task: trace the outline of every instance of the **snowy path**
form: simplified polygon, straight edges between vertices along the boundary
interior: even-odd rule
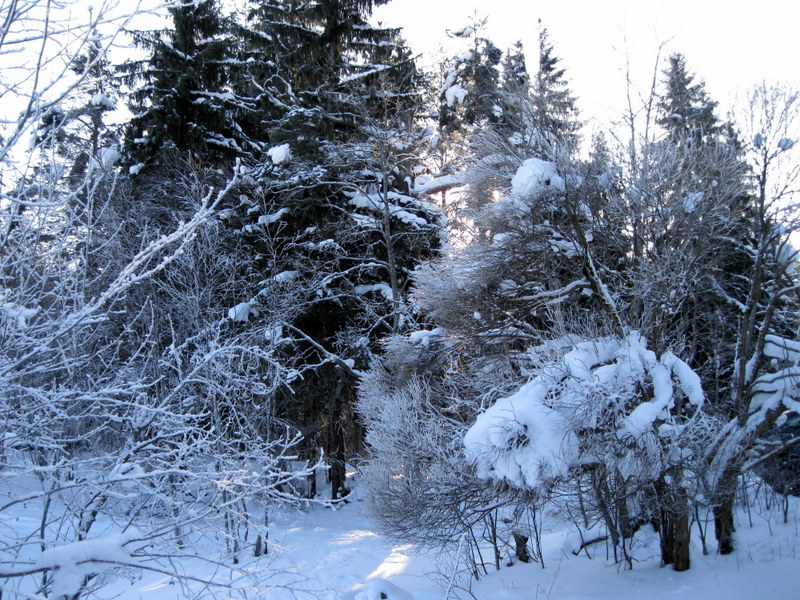
[[[606,548],[600,545],[592,549],[593,560],[574,556],[575,536],[556,529],[546,534],[542,541],[546,569],[537,564],[520,564],[493,572],[471,587],[476,600],[800,600],[800,501],[792,499],[788,525],[777,510],[767,515],[752,513],[752,520],[740,513],[737,537],[740,551],[730,556],[703,555],[697,536],[693,531],[692,568],[683,574],[658,566],[656,534],[643,532],[637,533],[635,570],[625,571],[606,557]],[[438,565],[435,557],[419,555],[413,546],[394,543],[380,535],[364,514],[364,502],[357,499],[336,510],[315,506],[305,512],[290,513],[273,519],[270,542],[280,547],[269,567],[260,562],[252,566],[265,574],[264,584],[247,595],[248,600],[382,600],[381,590],[387,600],[442,600],[447,597],[435,574]],[[175,600],[177,590],[166,578],[148,578],[118,589],[124,598],[140,600]],[[463,590],[448,597],[470,599]],[[188,564],[183,566],[195,575],[202,574]]]
[[[661,568],[656,560],[640,560],[630,572],[604,560],[606,554],[600,550],[594,560],[574,556],[568,550],[573,542],[560,532],[551,533],[543,539],[547,567],[519,564],[491,574],[473,586],[472,592],[478,600],[623,600],[646,599],[725,600],[800,600],[800,529],[797,502],[793,502],[793,515],[788,525],[780,524],[777,515],[770,521],[762,518],[739,524],[740,551],[732,556],[703,556],[697,540],[692,548],[693,567],[688,573],[677,573],[668,568]],[[274,565],[280,569],[288,569],[309,579],[307,585],[326,600],[350,599],[377,600],[381,595],[359,585],[377,578],[391,581],[416,600],[440,600],[446,596],[434,576],[435,562],[431,558],[414,554],[414,546],[394,544],[379,535],[363,513],[364,502],[356,501],[336,511],[316,508],[307,513],[287,517],[281,524],[285,553]],[[408,600],[409,595],[388,593],[388,600]],[[294,597],[286,591],[272,598]],[[642,547],[643,557],[653,552]],[[657,543],[654,533],[651,539],[644,542]]]
[[[411,592],[416,600],[441,597],[438,586],[424,574],[432,569],[429,559],[415,555],[413,546],[393,543],[379,535],[363,513],[364,503],[357,500],[334,510],[315,507],[308,512],[285,517],[275,524],[283,531],[274,540],[282,547],[283,553],[272,566],[279,571],[288,571],[307,579],[304,585],[331,600],[352,591],[369,580],[386,579]],[[287,590],[276,590],[277,598],[292,597]]]

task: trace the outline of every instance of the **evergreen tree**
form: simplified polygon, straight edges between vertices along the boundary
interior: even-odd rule
[[[499,194],[509,191],[512,177],[521,164],[532,157],[557,162],[565,160],[577,150],[579,123],[574,98],[564,77],[565,70],[557,68],[558,59],[553,57],[546,29],[540,29],[539,68],[533,79],[527,69],[524,50],[520,42],[506,52],[502,65],[502,75],[497,93],[496,117],[483,128],[473,133],[469,142],[473,161],[467,180],[471,187],[472,197],[479,205],[489,202]]]
[[[229,63],[234,45],[229,38],[225,21],[215,0],[182,0],[169,8],[173,23],[170,30],[151,33],[136,33],[136,44],[150,51],[150,57],[144,60],[125,63],[122,68],[128,82],[132,87],[130,107],[134,115],[127,128],[125,148],[128,162],[136,173],[148,163],[164,163],[165,156],[172,150],[185,151],[219,166],[230,165],[235,157],[250,155],[255,149],[235,121],[241,112],[250,108],[234,95],[229,88]]]
[[[457,56],[446,69],[444,80],[439,90],[438,125],[441,138],[440,149],[442,156],[441,173],[451,173],[460,170],[465,156],[464,146],[471,137],[491,123],[496,122],[503,112],[499,104],[498,86],[500,79],[499,66],[502,54],[492,41],[480,35],[485,21],[450,34],[456,37],[462,37],[471,41],[471,47]]]
[[[547,29],[542,26],[540,21],[539,38],[539,51],[538,70],[532,82],[533,112],[533,125],[544,138],[544,146],[541,150],[544,158],[555,158],[560,148],[574,154],[579,142],[578,132],[580,125],[575,98],[572,94],[565,76],[566,70],[559,66],[560,59],[553,54],[553,49]]]
[[[654,344],[682,344],[691,365],[703,375],[718,380],[706,388],[714,391],[711,399],[718,405],[726,395],[724,380],[726,370],[733,366],[732,343],[721,342],[725,331],[735,334],[727,325],[738,320],[738,309],[732,299],[742,302],[746,295],[746,274],[752,268],[750,231],[751,198],[747,192],[747,169],[743,161],[740,144],[731,125],[720,120],[715,113],[717,103],[710,99],[703,83],[690,74],[683,55],[677,54],[670,57],[663,84],[664,91],[659,99],[657,121],[665,129],[666,137],[653,145],[651,152],[661,161],[661,168],[653,173],[655,194],[651,200],[661,214],[654,225],[652,249],[653,255],[667,261],[670,254],[677,262],[674,267],[694,265],[695,274],[681,286],[686,295],[671,291],[670,301],[658,300],[671,314],[681,314],[679,321],[665,315],[657,320],[672,320],[672,339]],[[675,336],[678,321],[687,324],[679,339]]]
[[[300,426],[310,450],[321,446],[330,462],[333,497],[343,493],[344,461],[360,449],[361,433],[353,412],[356,379],[353,369],[366,368],[381,336],[411,324],[405,300],[409,276],[415,265],[439,244],[440,217],[435,208],[413,196],[410,189],[420,77],[407,49],[399,38],[397,30],[371,26],[366,19],[377,2],[323,0],[303,3],[276,1],[253,3],[247,24],[242,27],[243,53],[239,62],[249,70],[237,83],[237,94],[249,97],[256,108],[244,129],[265,142],[266,157],[253,173],[258,187],[250,197],[252,218],[242,231],[259,255],[254,263],[263,273],[255,303],[272,296],[273,290],[293,289],[295,305],[284,321],[278,352],[287,367],[304,374],[276,396],[276,414]]]
[[[671,142],[685,144],[699,144],[710,141],[721,131],[721,125],[715,113],[717,103],[709,98],[703,82],[695,82],[695,77],[688,72],[685,57],[681,54],[674,54],[669,59],[669,66],[665,72],[664,91],[658,102],[659,115],[656,122],[666,130]]]
[[[530,130],[531,104],[531,77],[527,69],[524,48],[519,40],[512,48],[506,51],[502,64],[502,73],[498,101],[501,111],[496,128],[511,138],[514,145],[523,145],[525,134]]]

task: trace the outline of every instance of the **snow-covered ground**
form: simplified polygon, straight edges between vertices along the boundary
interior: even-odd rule
[[[713,548],[713,523],[708,530],[710,553],[704,557],[696,526],[693,531],[692,568],[682,574],[659,566],[657,535],[640,531],[634,550],[636,561],[632,570],[625,570],[608,556],[604,543],[590,547],[591,561],[584,552],[575,557],[578,541],[567,529],[547,528],[548,518],[557,523],[555,516],[545,517],[546,532],[542,541],[545,564],[518,564],[492,572],[471,586],[470,592],[479,600],[591,600],[663,599],[722,600],[743,599],[796,600],[800,595],[800,501],[791,498],[787,524],[783,523],[782,507],[742,509],[738,515],[737,552],[729,556],[717,556]],[[412,545],[396,543],[380,535],[364,513],[365,503],[355,492],[351,502],[335,510],[317,506],[303,512],[287,514],[274,521],[272,540],[282,548],[270,567],[275,572],[266,580],[274,587],[256,598],[284,599],[321,598],[325,600],[428,600],[471,596],[457,584],[448,590],[447,570],[447,562],[434,555],[417,552]],[[126,597],[147,600],[174,598],[175,589],[164,582],[145,581],[128,589]]]
[[[351,501],[334,509],[316,505],[304,510],[274,516],[270,532],[271,551],[269,558],[243,558],[244,566],[255,575],[250,588],[242,594],[238,590],[230,598],[284,600],[425,600],[473,597],[477,600],[592,600],[663,599],[724,600],[740,599],[789,600],[800,598],[800,499],[790,498],[786,521],[780,499],[770,495],[773,504],[767,508],[764,504],[768,499],[763,490],[750,509],[740,508],[737,526],[738,551],[730,556],[717,556],[713,548],[713,523],[707,530],[710,552],[704,557],[696,525],[693,526],[692,569],[681,574],[658,565],[658,539],[654,532],[639,531],[633,548],[634,570],[626,570],[614,562],[605,543],[598,543],[576,556],[579,542],[570,525],[559,524],[557,515],[545,515],[542,543],[544,563],[504,565],[500,572],[491,567],[488,574],[465,590],[466,578],[449,578],[453,563],[435,554],[418,552],[414,545],[398,543],[381,535],[365,514],[366,503],[357,490],[349,497]],[[172,577],[147,573],[128,579],[121,578],[103,588],[101,596],[138,600],[172,600],[185,597],[205,598],[203,585],[191,584],[185,589]],[[177,569],[202,579],[224,579],[224,571],[199,558],[182,560]],[[219,556],[220,564],[230,557]]]
[[[593,559],[572,554],[579,544],[573,535],[557,530],[546,533],[542,540],[545,565],[519,563],[494,572],[473,584],[471,591],[478,600],[530,600],[537,598],[554,600],[672,598],[715,600],[747,599],[794,600],[800,597],[800,502],[791,499],[788,524],[783,524],[783,514],[775,505],[768,514],[751,510],[752,526],[747,511],[740,512],[737,539],[740,549],[732,556],[717,556],[712,549],[706,557],[694,530],[693,569],[683,573],[660,567],[657,554],[658,540],[655,534],[642,533],[635,552],[640,559],[629,572],[606,558],[606,547],[601,545],[590,550]],[[331,599],[364,585],[374,578],[386,579],[409,593],[417,600],[445,598],[447,581],[437,574],[437,557],[415,554],[412,546],[392,543],[374,533],[374,526],[363,516],[363,502],[356,501],[342,508],[340,514],[316,510],[300,517],[286,531],[287,559],[305,574],[332,588]],[[453,589],[450,596],[470,597],[462,590]],[[378,595],[365,595],[364,600],[378,600]],[[378,585],[360,589],[364,591],[380,590]],[[713,525],[707,533],[713,537]]]

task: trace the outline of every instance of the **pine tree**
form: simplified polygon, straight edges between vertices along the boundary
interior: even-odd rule
[[[566,70],[559,66],[560,59],[553,54],[553,49],[547,29],[542,26],[540,21],[539,38],[539,51],[538,70],[532,82],[533,112],[533,123],[535,127],[544,138],[544,146],[541,150],[544,158],[554,158],[561,149],[573,154],[577,149],[579,141],[578,131],[580,126],[576,101],[569,88],[568,82],[565,78]]]
[[[564,75],[566,70],[558,68],[558,59],[553,56],[553,49],[545,28],[540,28],[539,67],[533,78],[527,70],[524,51],[520,42],[506,52],[502,65],[502,75],[496,95],[495,117],[481,129],[473,131],[469,141],[472,163],[467,179],[471,187],[473,201],[480,205],[509,190],[512,177],[521,164],[532,157],[557,162],[574,156],[578,145],[580,124],[574,98]]]
[[[277,350],[287,367],[304,374],[276,397],[275,413],[299,426],[310,448],[322,447],[330,462],[333,497],[343,493],[344,461],[359,449],[362,436],[353,412],[356,378],[352,369],[366,368],[381,336],[411,324],[405,299],[409,276],[417,262],[439,244],[439,214],[434,208],[414,197],[410,189],[420,76],[407,49],[399,38],[397,30],[371,26],[366,19],[376,2],[323,0],[301,3],[278,0],[253,3],[248,22],[242,27],[243,53],[238,61],[250,71],[236,83],[237,94],[247,98],[257,107],[243,129],[264,142],[267,156],[254,172],[260,192],[250,196],[252,218],[243,233],[259,254],[255,264],[264,274],[256,301],[271,297],[272,290],[293,289],[295,305],[283,324],[283,342]]]
[[[675,143],[690,144],[699,144],[710,141],[720,132],[721,124],[714,112],[718,103],[710,99],[702,82],[695,82],[695,77],[688,72],[685,57],[681,54],[674,54],[669,59],[669,67],[665,70],[664,92],[658,101],[659,116],[657,121],[667,132],[670,139]]]
[[[654,144],[652,150],[661,162],[662,169],[655,174],[657,194],[653,199],[661,213],[653,240],[655,254],[665,259],[671,251],[678,251],[679,262],[688,261],[697,269],[685,298],[673,291],[673,299],[683,303],[682,314],[686,327],[684,340],[692,366],[700,372],[718,370],[720,365],[732,365],[731,345],[718,342],[728,323],[737,321],[737,310],[730,301],[733,297],[743,302],[746,288],[744,275],[753,266],[749,254],[749,205],[751,200],[746,192],[746,168],[742,159],[741,146],[731,125],[720,120],[715,113],[717,103],[710,99],[703,83],[690,74],[683,56],[678,54],[670,58],[663,85],[664,91],[658,102],[658,123],[665,129],[666,137]],[[723,393],[719,383],[708,387]],[[706,243],[698,243],[700,231]],[[667,302],[673,311],[679,309],[671,302]],[[673,215],[667,221],[663,215]]]
[[[439,90],[438,125],[443,144],[442,148],[444,155],[442,173],[457,171],[461,167],[459,158],[463,159],[463,147],[465,142],[483,128],[497,120],[502,112],[499,104],[498,86],[500,78],[499,66],[502,54],[492,41],[479,35],[486,21],[475,23],[470,27],[454,32],[453,36],[462,37],[471,41],[471,47],[456,57],[446,69],[444,80]]]
[[[502,64],[502,73],[498,101],[502,112],[495,127],[509,137],[513,137],[512,143],[519,145],[523,144],[526,133],[530,129],[531,105],[531,76],[527,69],[524,50],[522,43],[518,41],[513,47],[506,52]]]
[[[254,149],[236,122],[237,115],[248,108],[229,89],[229,62],[234,47],[227,33],[227,27],[215,0],[182,0],[168,9],[173,21],[171,30],[136,34],[136,44],[150,51],[150,57],[144,60],[125,63],[122,68],[132,89],[130,108],[134,115],[127,128],[125,147],[128,162],[136,173],[147,163],[164,163],[164,157],[173,150],[185,151],[219,166],[230,165],[235,157],[250,155]]]

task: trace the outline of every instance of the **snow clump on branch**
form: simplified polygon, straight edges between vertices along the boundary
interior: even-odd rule
[[[593,462],[600,456],[609,457],[618,455],[622,447],[627,448],[619,464],[636,465],[637,448],[649,448],[653,460],[640,464],[637,471],[644,476],[655,476],[670,461],[668,449],[660,458],[658,448],[669,448],[670,444],[702,408],[704,396],[700,379],[686,363],[669,351],[658,358],[638,332],[632,331],[624,337],[608,337],[579,342],[566,338],[547,347],[563,347],[561,358],[552,360],[541,368],[536,376],[512,395],[498,400],[477,418],[464,437],[465,453],[480,478],[505,482],[520,489],[538,489],[568,474],[570,467]],[[595,448],[586,436],[586,432],[605,432],[605,442],[615,448]]]

